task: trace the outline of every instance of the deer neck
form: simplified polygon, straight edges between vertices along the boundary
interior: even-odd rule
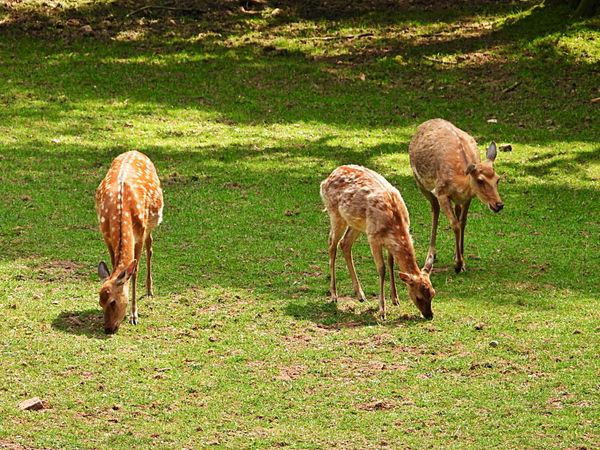
[[[388,250],[393,256],[396,261],[399,265],[401,271],[414,275],[420,274],[420,270],[417,263],[411,237],[409,233],[402,233],[395,236],[395,239],[386,246]]]

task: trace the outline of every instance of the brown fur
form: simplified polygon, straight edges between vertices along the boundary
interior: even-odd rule
[[[352,246],[361,232],[366,232],[380,277],[380,314],[385,319],[385,306],[384,289],[385,267],[383,256],[383,247],[388,251],[388,263],[390,270],[391,294],[393,303],[398,305],[393,269],[394,259],[398,262],[402,271],[399,276],[407,285],[411,299],[426,318],[432,318],[431,301],[435,293],[429,279],[430,263],[421,271],[417,264],[411,237],[409,233],[409,215],[400,193],[380,175],[364,167],[351,165],[338,167],[321,184],[320,193],[330,218],[331,226],[329,238],[329,249],[331,281],[330,287],[332,299],[337,300],[335,261],[338,243],[340,243],[352,280],[356,295],[364,302],[365,297],[355,272],[351,251]]]
[[[448,218],[454,231],[456,240],[455,267],[457,272],[464,271],[464,232],[470,202],[476,196],[494,212],[498,212],[504,207],[497,188],[499,178],[492,166],[496,156],[496,146],[493,142],[488,149],[487,159],[481,163],[476,142],[471,136],[444,119],[432,119],[420,125],[409,146],[410,162],[417,185],[431,203],[433,220],[431,237],[428,257],[435,258],[435,244],[440,207]]]
[[[138,319],[136,293],[137,264],[139,263],[144,244],[147,252],[147,270],[146,289],[147,295],[152,296],[151,258],[152,254],[152,230],[162,221],[163,198],[159,180],[154,166],[148,157],[137,151],[120,154],[113,162],[106,176],[100,184],[96,192],[96,209],[101,230],[111,258],[112,270],[110,274],[104,261],[99,264],[98,271],[103,281],[99,296],[104,313],[104,326],[107,333],[116,332],[126,313],[127,305],[129,301],[128,288],[130,277],[133,282],[130,323],[137,324]]]

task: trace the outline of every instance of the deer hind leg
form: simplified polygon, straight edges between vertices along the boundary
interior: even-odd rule
[[[146,295],[149,297],[153,297],[153,281],[151,271],[151,263],[153,252],[152,246],[153,240],[151,233],[149,233],[145,240],[146,254],[146,263],[147,267],[146,280]]]
[[[431,256],[435,261],[436,257],[436,241],[439,218],[440,204],[436,196],[430,192],[422,189],[422,191],[425,196],[429,201],[431,205],[432,217],[432,226],[430,238],[430,241],[427,258],[428,260]]]
[[[136,295],[137,273],[142,252],[143,248],[143,241],[135,243],[134,256],[138,263],[138,265],[134,271],[131,278],[132,284],[132,294],[130,314],[130,318],[129,322],[133,325],[137,325],[138,323],[137,296]]]
[[[455,236],[455,272],[458,273],[465,270],[464,260],[461,248],[461,225],[451,204],[449,197],[445,196],[438,198],[441,209],[447,217],[454,232]]]
[[[385,294],[384,290],[385,276],[385,265],[382,248],[380,244],[371,241],[369,242],[371,249],[372,255],[373,255],[379,276],[379,314],[382,320],[385,320],[386,316],[385,307]]]
[[[392,254],[388,252],[388,265],[390,273],[390,294],[392,302],[395,306],[399,306],[399,301],[396,288],[394,270],[394,259]]]
[[[360,302],[364,302],[366,298],[357,276],[353,262],[352,255],[352,246],[360,234],[360,231],[349,227],[346,231],[341,241],[340,246],[343,252],[352,281],[354,291]]]
[[[335,263],[337,252],[337,247],[346,227],[345,221],[338,215],[330,213],[330,217],[331,227],[329,235],[328,247],[329,257],[330,279],[330,290],[331,300],[336,303],[337,300],[336,274],[335,271]]]

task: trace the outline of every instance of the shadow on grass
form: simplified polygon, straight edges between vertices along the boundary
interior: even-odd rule
[[[74,17],[107,17],[126,13],[144,2],[95,2],[68,9],[46,8],[19,14],[0,27],[0,35],[12,36],[13,44],[0,48],[0,60],[13,61],[1,75],[12,80],[3,87],[3,101],[12,107],[6,109],[7,122],[17,116],[46,122],[62,122],[67,114],[98,106],[77,104],[91,102],[124,104],[116,120],[102,120],[88,114],[80,127],[70,126],[66,134],[84,134],[92,128],[120,127],[131,115],[164,113],[164,107],[191,109],[212,116],[212,120],[230,125],[263,125],[312,121],[347,128],[360,128],[409,126],[435,116],[444,116],[477,136],[511,125],[536,132],[513,131],[520,139],[538,143],[554,139],[554,134],[544,131],[544,121],[551,118],[575,140],[588,141],[595,139],[582,119],[594,114],[586,93],[595,87],[595,66],[558,50],[554,41],[539,44],[531,58],[517,57],[525,42],[551,34],[565,34],[574,21],[564,19],[563,8],[534,8],[529,14],[494,28],[470,33],[433,32],[421,39],[399,33],[387,40],[376,34],[365,46],[348,41],[349,50],[324,61],[307,50],[275,47],[270,39],[245,42],[256,20],[239,11],[239,2],[206,2],[212,12],[226,10],[227,14],[201,21],[183,21],[193,29],[187,34],[180,27],[167,29],[182,41],[170,45],[171,38],[126,42],[81,36],[73,41],[63,42],[62,33],[73,27],[42,24]],[[453,10],[443,1],[424,11],[408,2],[390,3],[396,27],[414,27],[413,21],[434,25]],[[432,63],[428,58],[459,53],[487,52],[499,46],[517,59],[505,65],[485,56],[475,65]],[[334,7],[327,2],[313,2],[303,6],[290,6],[290,22],[312,13],[324,14]],[[473,9],[465,8],[460,15],[471,16],[478,8],[503,13],[516,7],[510,2],[474,2]],[[259,30],[266,35],[280,32],[283,18],[268,18]],[[54,30],[48,40],[31,40],[31,34],[22,32],[30,25],[40,30]],[[351,2],[335,2],[338,13],[369,12]],[[137,26],[129,20],[110,26],[110,37]],[[11,106],[24,97],[38,100],[34,106]],[[486,122],[486,109],[502,119],[496,126]],[[516,81],[523,85],[508,93],[503,91]],[[148,8],[143,14],[165,13],[159,9]],[[540,114],[540,98],[554,99],[542,105],[544,114]],[[373,26],[369,15],[361,17],[369,28]],[[229,36],[242,40],[234,45],[226,42]],[[568,104],[573,104],[573,114],[563,114]],[[361,64],[378,62],[366,72]],[[407,61],[405,65],[394,62],[395,56]],[[375,12],[379,3],[366,2]],[[572,93],[573,80],[577,78],[577,90]],[[155,20],[159,25],[164,28],[166,20]],[[339,33],[335,25],[327,33]],[[192,2],[197,10],[205,7]]]
[[[413,326],[428,322],[417,313],[403,314],[392,319],[380,320],[377,318],[378,312],[378,302],[367,299],[367,304],[371,303],[374,305],[364,309],[361,306],[361,311],[353,311],[340,309],[340,303],[334,303],[328,298],[324,297],[322,301],[302,300],[297,300],[289,302],[284,308],[284,312],[288,315],[298,320],[308,320],[316,323],[319,327],[338,330],[343,329],[377,325],[384,326],[397,326],[401,324]],[[388,316],[390,313],[391,308],[401,308],[407,305],[403,303],[398,307],[391,305],[391,302],[387,301],[386,305]]]
[[[81,311],[63,311],[53,320],[52,327],[63,332],[78,335],[84,335],[90,338],[101,339],[107,339],[109,336],[104,333],[103,317],[101,312],[97,309],[89,309]]]

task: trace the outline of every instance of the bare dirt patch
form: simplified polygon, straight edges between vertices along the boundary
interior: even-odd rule
[[[87,273],[83,264],[69,260],[55,260],[43,264],[36,269],[37,277],[39,280],[49,282],[77,280],[87,277]]]
[[[0,440],[0,449],[13,450],[52,450],[49,448],[36,448],[22,445],[22,444],[15,443],[4,440]]]
[[[375,400],[375,399],[368,402],[356,404],[357,409],[368,411],[375,411],[390,410],[395,408],[395,404],[388,400]]]
[[[307,371],[307,367],[303,365],[294,365],[290,366],[279,367],[279,373],[274,378],[275,380],[286,381],[292,381],[299,378]]]

